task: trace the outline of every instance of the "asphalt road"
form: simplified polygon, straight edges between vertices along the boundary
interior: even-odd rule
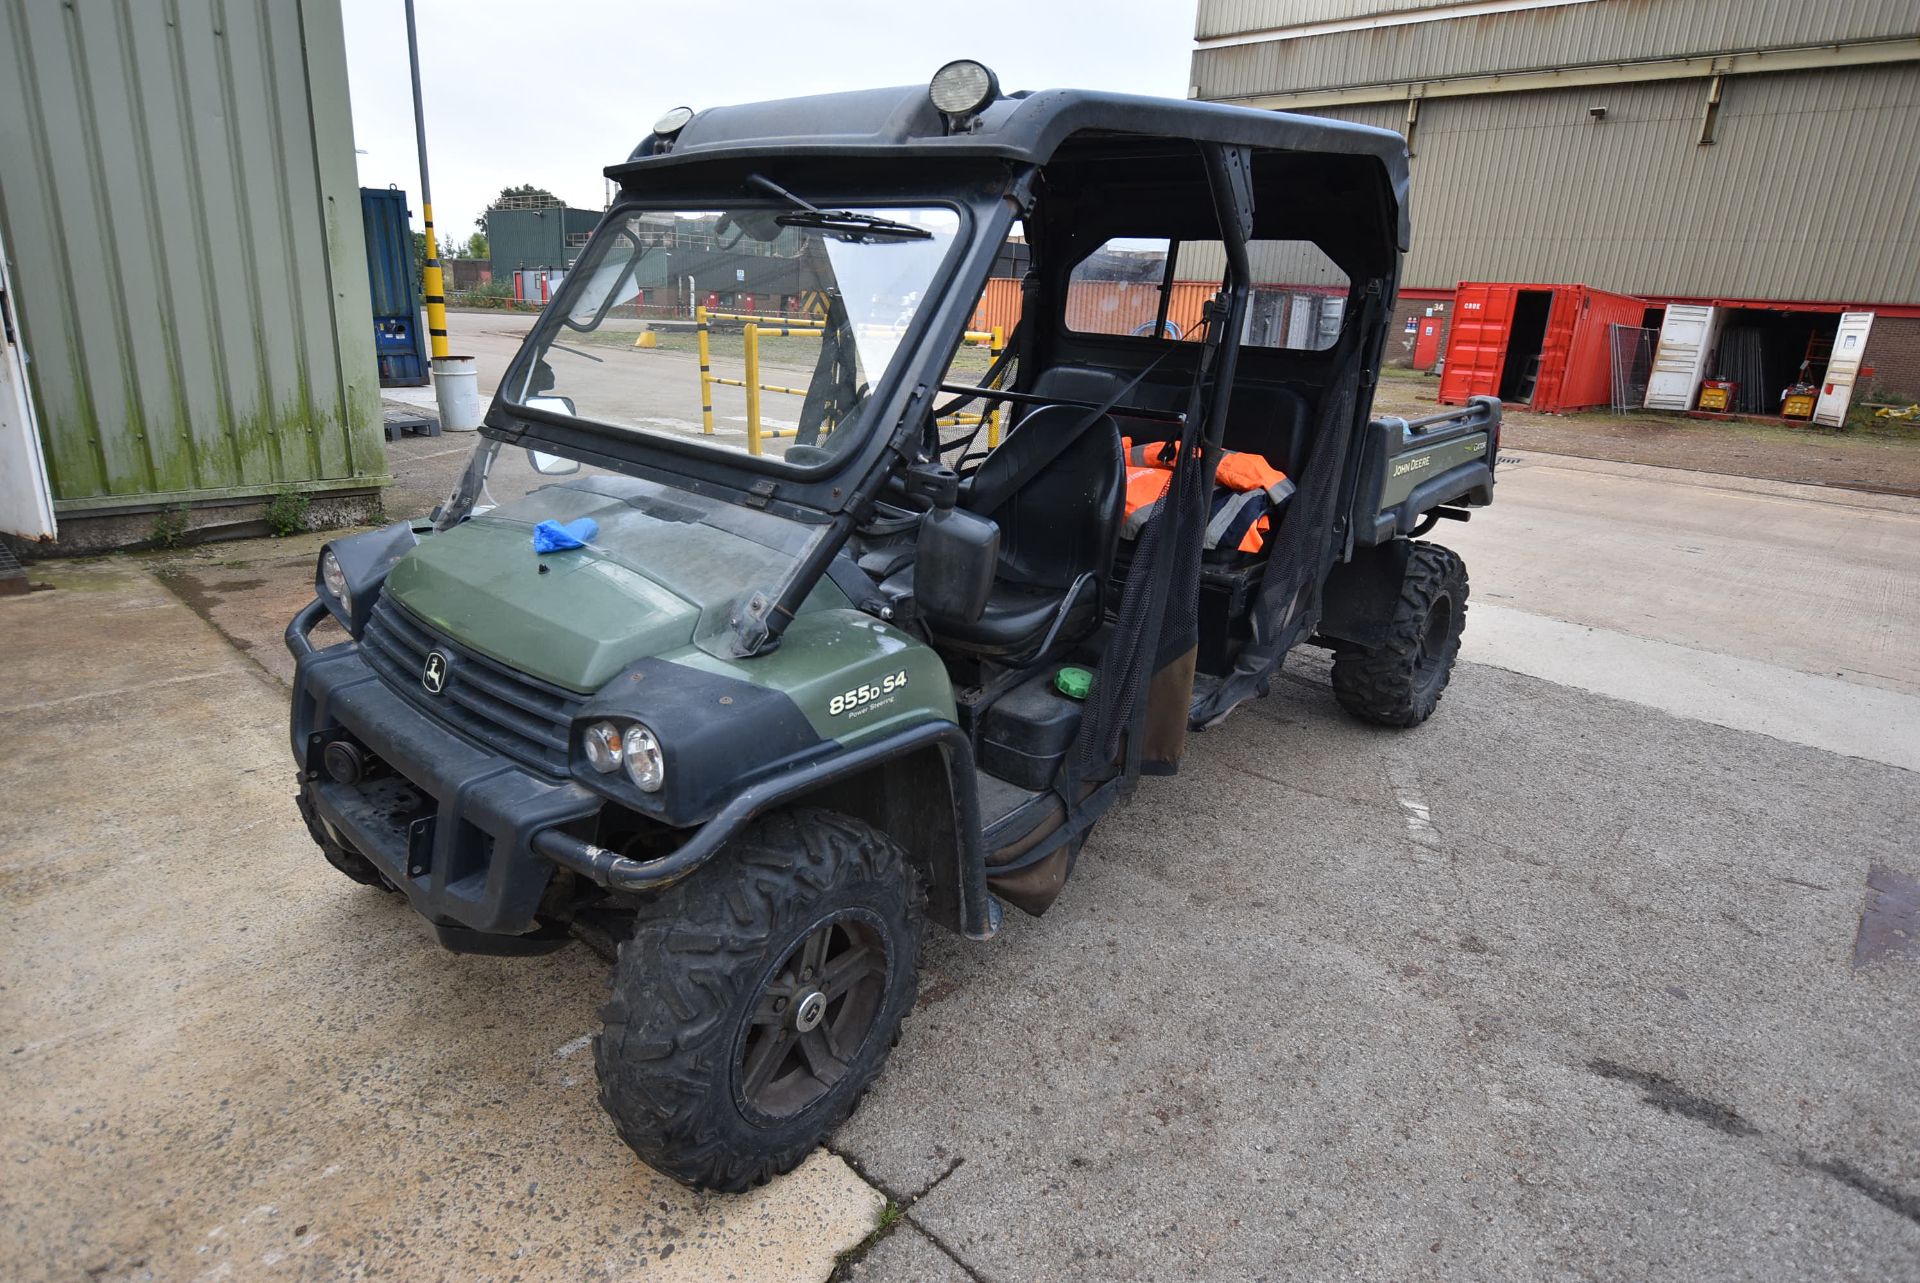
[[[605,967],[582,950],[519,963],[441,954],[401,908],[334,875],[310,848],[286,795],[281,627],[307,593],[317,539],[224,546],[59,571],[60,589],[0,604],[0,920],[4,1181],[0,1233],[22,1277],[563,1277],[818,1278],[871,1227],[883,1192],[907,1213],[847,1274],[865,1280],[1920,1278],[1920,779],[1919,502],[1531,454],[1504,469],[1495,508],[1438,536],[1465,553],[1474,579],[1465,658],[1433,721],[1402,734],[1358,725],[1337,711],[1316,655],[1298,654],[1273,694],[1192,743],[1180,776],[1154,780],[1092,836],[1071,886],[1045,920],[1013,916],[993,943],[930,938],[919,1006],[885,1076],[827,1154],[751,1199],[688,1196],[634,1163],[596,1113],[582,1046]],[[421,476],[464,448],[445,437],[406,443],[395,469]]]

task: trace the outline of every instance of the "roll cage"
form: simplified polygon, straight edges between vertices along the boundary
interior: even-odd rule
[[[552,448],[599,465],[775,512],[822,528],[788,578],[755,595],[736,624],[736,648],[745,655],[769,648],[888,485],[925,456],[938,385],[1013,222],[1021,219],[1037,266],[1026,290],[1035,303],[1019,335],[1017,393],[1030,391],[1038,371],[1065,366],[1134,374],[1154,362],[1150,392],[1167,402],[1195,380],[1204,357],[1199,343],[1168,352],[1160,336],[1077,335],[1062,323],[1070,269],[1110,235],[1220,241],[1225,250],[1219,352],[1206,395],[1209,446],[1219,448],[1227,418],[1213,391],[1235,387],[1248,289],[1246,244],[1256,234],[1312,241],[1349,274],[1351,303],[1391,299],[1407,231],[1405,148],[1398,135],[1345,123],[1223,106],[1074,91],[1014,95],[991,104],[964,132],[952,133],[919,86],[720,108],[697,115],[673,136],[648,135],[625,162],[605,171],[622,189],[596,236],[637,207],[758,195],[757,176],[836,204],[934,199],[952,203],[964,216],[963,234],[902,343],[901,355],[866,407],[872,429],[857,448],[805,467],[770,458],[718,457],[657,438],[620,440],[569,419],[495,398],[482,431],[499,441]],[[1335,376],[1331,353],[1260,351],[1248,373],[1326,391]],[[527,344],[502,386],[524,380],[534,344]],[[1365,336],[1367,368],[1376,363],[1382,330]]]

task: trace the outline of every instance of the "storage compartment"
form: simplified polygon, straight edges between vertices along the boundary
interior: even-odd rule
[[[1059,693],[1052,684],[1058,667],[1050,667],[1046,672],[1019,685],[992,705],[982,718],[980,733],[980,764],[988,773],[1028,790],[1049,789],[1078,731],[1082,713],[1082,704]]]

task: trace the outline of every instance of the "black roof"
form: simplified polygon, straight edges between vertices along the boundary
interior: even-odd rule
[[[1402,249],[1408,240],[1406,142],[1391,131],[1330,119],[1214,103],[1082,90],[1045,90],[1004,97],[987,106],[970,130],[948,136],[943,116],[932,106],[924,84],[813,96],[713,108],[697,113],[665,150],[659,137],[649,134],[625,162],[606,168],[607,177],[623,182],[647,173],[694,163],[796,155],[878,159],[983,157],[1045,165],[1071,136],[1103,133],[1185,138],[1272,150],[1371,156],[1384,167],[1397,202]]]

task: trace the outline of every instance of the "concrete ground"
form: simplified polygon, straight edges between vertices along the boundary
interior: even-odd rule
[[[633,1161],[598,1113],[584,1047],[606,966],[580,948],[532,961],[443,954],[399,904],[342,880],[320,861],[291,806],[280,629],[309,592],[317,538],[211,546],[175,555],[34,568],[57,587],[0,607],[0,902],[9,908],[0,960],[2,1242],[20,1278],[825,1278],[845,1249],[841,1277],[873,1280],[1891,1278],[1920,1277],[1920,741],[1920,502],[1529,453],[1503,468],[1497,507],[1437,536],[1466,554],[1475,584],[1464,659],[1435,719],[1412,733],[1373,730],[1338,713],[1317,654],[1297,654],[1273,696],[1191,743],[1186,764],[1096,831],[1059,905],[983,944],[930,937],[919,1006],[884,1077],[833,1145],[793,1176],[743,1199],[689,1195]],[[887,1199],[905,1212],[862,1248]]]
[[[607,969],[584,949],[511,962],[442,952],[398,899],[355,887],[321,864],[292,807],[284,688],[234,648],[140,562],[118,558],[47,568],[54,589],[0,602],[0,852],[1,1137],[0,1242],[7,1277],[24,1280],[334,1278],[819,1279],[872,1228],[884,1199],[838,1158],[822,1152],[780,1184],[739,1199],[695,1195],[638,1164],[603,1124],[587,1047]]]

